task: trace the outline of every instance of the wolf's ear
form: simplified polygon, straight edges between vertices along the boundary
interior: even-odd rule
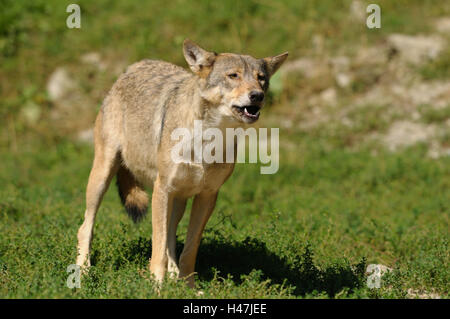
[[[266,65],[269,75],[272,76],[279,68],[284,62],[288,56],[288,52],[286,52],[277,56],[269,57],[263,59]]]
[[[183,44],[183,50],[184,56],[188,64],[192,71],[202,77],[206,77],[209,73],[214,62],[215,58],[217,54],[213,52],[209,52],[203,49],[199,46],[190,40],[186,39]]]

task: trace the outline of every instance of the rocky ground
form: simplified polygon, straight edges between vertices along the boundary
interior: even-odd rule
[[[393,151],[419,143],[427,143],[429,151],[428,155],[433,158],[450,155],[450,80],[447,76],[426,78],[423,74],[427,66],[444,61],[443,67],[448,66],[448,47],[450,18],[443,18],[436,21],[434,34],[413,36],[401,34],[391,34],[382,43],[354,48],[354,55],[331,56],[323,52],[317,55],[289,61],[281,68],[281,84],[293,90],[289,82],[300,78],[301,88],[295,103],[287,105],[288,108],[297,108],[298,112],[285,111],[291,116],[284,116],[276,119],[287,128],[294,128],[305,132],[332,127],[346,127],[362,137],[357,139],[358,143],[376,142]],[[362,124],[370,127],[361,128]],[[304,90],[309,84],[313,86]],[[319,37],[319,42],[325,41]]]
[[[352,147],[375,142],[393,151],[419,143],[428,144],[428,155],[433,158],[450,155],[450,81],[448,77],[428,78],[422,74],[426,68],[449,58],[448,42],[450,31],[450,16],[435,21],[435,33],[415,36],[400,34],[391,34],[381,43],[353,48],[353,53],[348,55],[333,55],[323,50],[322,43],[327,40],[320,36],[315,37],[316,46],[311,55],[288,61],[272,81],[272,95],[288,96],[272,106],[277,111],[270,114],[269,124],[307,132],[324,128],[347,129],[359,137],[351,143]],[[49,76],[47,87],[49,98],[53,105],[51,117],[56,126],[62,122],[65,130],[80,141],[92,142],[92,123],[99,104],[108,89],[107,84],[126,68],[127,62],[110,60],[97,52],[89,52],[79,57],[79,66],[84,72],[61,65]],[[39,110],[33,105],[29,105],[22,110],[28,121],[35,121],[39,116]],[[89,114],[79,118],[77,114]]]

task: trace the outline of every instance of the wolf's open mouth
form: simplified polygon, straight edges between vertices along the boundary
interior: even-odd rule
[[[257,120],[259,118],[260,112],[261,107],[256,105],[240,106],[238,106],[234,105],[233,107],[237,112],[237,113],[243,117],[253,121]]]

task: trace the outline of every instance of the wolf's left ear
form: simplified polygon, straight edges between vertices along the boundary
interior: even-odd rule
[[[203,49],[195,43],[188,39],[186,39],[183,44],[183,50],[184,56],[189,66],[193,72],[202,77],[206,77],[208,75],[216,57],[216,53],[207,51]]]
[[[263,59],[266,65],[269,75],[272,76],[280,67],[284,62],[288,56],[288,52],[286,52],[277,56],[269,57]]]

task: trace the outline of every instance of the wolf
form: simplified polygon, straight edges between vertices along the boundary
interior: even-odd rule
[[[214,209],[220,188],[233,172],[234,164],[226,161],[209,163],[191,161],[175,163],[171,157],[171,150],[176,142],[171,137],[171,132],[180,127],[192,129],[195,121],[201,120],[205,128],[217,128],[223,131],[227,128],[247,127],[257,121],[264,104],[270,78],[288,57],[287,53],[260,59],[245,55],[209,52],[187,38],[183,43],[184,57],[191,71],[167,62],[147,59],[131,65],[116,81],[107,95],[96,118],[94,132],[94,158],[86,190],[86,208],[83,222],[78,231],[78,252],[76,264],[86,271],[90,265],[90,253],[95,218],[103,196],[115,175],[121,201],[133,222],[138,222],[145,216],[150,200],[145,189],[152,188],[151,205],[152,219],[152,248],[149,269],[157,283],[161,283],[167,272],[185,280],[190,287],[195,287],[194,278],[195,262],[203,230]],[[185,244],[178,262],[176,256],[176,229],[184,214],[187,200],[194,196]],[[236,139],[225,143],[236,147]]]

